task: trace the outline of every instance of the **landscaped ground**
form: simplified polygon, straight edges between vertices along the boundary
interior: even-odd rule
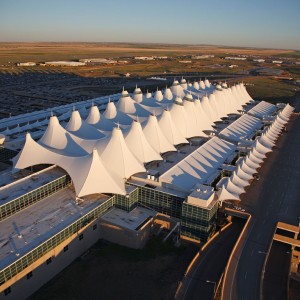
[[[57,300],[62,299],[66,300],[70,299],[74,300],[91,299],[99,299],[120,300],[118,299],[145,300],[161,299],[164,300],[173,299],[178,285],[188,265],[198,250],[195,246],[190,245],[177,248],[171,243],[162,243],[160,240],[152,239],[143,250],[134,250],[123,247],[102,241],[100,241],[91,249],[89,254],[83,258],[79,258],[30,298],[30,300]]]

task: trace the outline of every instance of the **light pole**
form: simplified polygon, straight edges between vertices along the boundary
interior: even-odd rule
[[[216,282],[214,281],[206,280],[206,283],[213,284],[214,286],[214,290],[212,299],[214,299],[216,291]]]

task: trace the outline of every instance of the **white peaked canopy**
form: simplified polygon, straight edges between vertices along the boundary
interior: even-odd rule
[[[166,88],[164,92],[164,98],[168,100],[172,100],[173,99],[173,95],[171,89],[167,87]]]
[[[133,93],[133,99],[137,102],[139,103],[143,101],[143,95],[141,89],[136,86],[136,87]]]
[[[199,84],[196,80],[193,84],[193,87],[197,90],[201,89],[200,88]]]
[[[62,153],[64,153],[67,155],[76,156],[81,155],[85,155],[88,153],[76,142],[78,142],[77,138],[72,135],[72,134],[68,132],[60,125],[58,120],[56,116],[50,117],[48,126],[44,134],[38,142],[40,144],[45,147],[47,147],[53,150],[58,150]]]
[[[171,116],[170,111],[166,110],[165,109],[158,121],[159,126],[162,132],[169,142],[170,144],[175,145],[183,144],[188,142],[180,132],[174,123]]]
[[[188,132],[188,123],[189,123],[185,108],[184,108],[182,99],[180,97],[176,97],[176,98],[170,109],[170,113],[175,125],[183,136],[186,138],[190,138],[190,132]]]
[[[255,145],[252,149],[252,154],[253,152],[254,156],[260,159],[265,159],[266,157],[267,156],[263,153],[258,151]]]
[[[98,129],[102,131],[106,131],[107,132],[112,131],[112,130],[115,126],[115,125],[111,120],[107,119],[106,119],[104,115],[101,116],[99,110],[97,106],[91,106],[89,114],[85,122],[88,124],[93,126]]]
[[[76,193],[79,197],[92,194],[99,193],[113,193],[125,195],[126,194],[125,187],[123,179],[114,175],[109,173],[99,156],[97,150],[94,149],[92,153],[75,161],[77,162],[70,165],[69,174],[73,174],[72,180],[73,180]]]
[[[231,182],[240,187],[244,190],[245,187],[250,185],[248,181],[246,180],[244,180],[238,176],[236,172],[233,172],[232,176],[231,177]]]
[[[180,84],[180,85],[185,91],[188,87],[188,85],[186,79],[182,78]]]
[[[225,95],[226,95],[226,92],[217,90],[215,90],[213,94],[215,96],[215,100],[217,104],[220,114],[221,118],[222,117],[226,116],[229,112],[229,103],[227,103]]]
[[[260,167],[260,163],[259,163],[255,161],[253,161],[253,156],[250,158],[248,155],[245,160],[245,163],[251,168],[255,169],[255,170],[259,168]]]
[[[207,88],[210,88],[211,86],[211,85],[208,79],[205,79],[204,83]],[[201,88],[201,85],[200,86]]]
[[[263,161],[263,159],[259,158],[258,157],[254,155],[253,150],[253,149],[249,152],[248,157],[252,162],[257,164],[260,165]]]
[[[269,152],[273,152],[272,151],[271,147],[264,146],[261,142],[261,137],[257,139],[255,143],[255,146],[254,146],[260,153],[264,153],[265,154]]]
[[[210,83],[208,87],[203,80],[200,80],[199,82],[199,86],[202,90],[206,90],[205,89],[210,87]]]
[[[162,160],[162,158],[150,145],[144,135],[141,125],[138,121],[133,121],[133,122],[130,129],[125,138],[125,141],[128,147],[134,155],[139,161],[143,163],[147,163],[151,161]]]
[[[171,87],[170,88],[172,92],[173,95],[179,97],[184,97],[185,93],[184,94],[184,90],[177,80],[174,80],[174,81]]]
[[[98,130],[92,126],[91,126],[83,121],[82,120],[80,115],[78,111],[73,111],[70,119],[68,123],[65,128],[68,131],[79,137],[86,139],[94,140],[95,139],[100,139],[102,138],[106,136]]]
[[[217,119],[216,115],[215,117],[215,112],[212,107],[207,96],[203,96],[202,100],[201,101],[201,105],[203,109],[203,113],[205,114],[208,119],[210,123],[210,125],[214,125],[213,124]]]
[[[238,86],[240,86],[240,90],[242,93],[244,99],[244,103],[246,103],[252,101],[253,101],[252,97],[249,95],[244,85],[242,83]]]
[[[244,160],[241,165],[241,168],[244,172],[249,174],[252,175],[256,173],[257,173],[256,169],[246,164],[246,161]]]
[[[259,141],[263,146],[268,148],[271,149],[275,146],[275,144],[271,139],[266,136],[266,134],[263,134],[259,139]]]
[[[132,118],[126,114],[121,111],[118,111],[114,103],[113,102],[109,102],[107,105],[105,112],[104,111],[103,115],[106,119],[110,120],[114,123],[124,125],[131,125],[133,118]]]
[[[228,191],[225,186],[225,183],[222,187],[217,193],[219,201],[231,200],[235,200],[240,201],[239,195]]]
[[[223,116],[216,100],[216,98],[214,94],[210,94],[208,98],[211,106],[214,112],[215,112],[214,117],[215,115],[215,121],[220,120]]]
[[[114,103],[109,100],[109,101],[106,108],[105,113],[104,111],[104,116],[108,119],[113,119],[117,117],[117,109]]]
[[[186,123],[188,136],[189,137],[203,136],[204,134],[200,128],[200,120],[195,108],[194,100],[191,94],[187,94],[184,98],[183,101],[183,105],[186,112],[186,114],[188,122]]]
[[[152,98],[152,93],[147,90],[147,92],[145,96],[147,98]]]
[[[153,115],[150,115],[146,124],[144,128],[143,129],[144,134],[149,143],[152,147],[157,153],[163,153],[171,151],[176,151],[176,148],[171,144],[163,133],[158,124],[157,118]]]
[[[203,131],[204,130],[214,130],[212,126],[211,127],[212,122],[209,119],[207,115],[204,111],[202,105],[202,104],[199,99],[199,98],[194,100],[195,109],[197,117],[197,123],[199,127],[199,130]]]
[[[164,97],[163,96],[162,91],[157,88],[157,90],[154,94],[154,99],[158,101],[162,101]]]
[[[226,187],[227,191],[229,191],[231,193],[239,195],[245,192],[244,188],[237,185],[232,182],[231,178],[229,178],[229,180],[227,182]]]
[[[54,164],[64,169],[70,176],[73,182],[76,194],[79,197],[95,193],[103,193],[105,192],[110,193],[125,194],[125,189],[124,182],[112,175],[107,171],[98,155],[97,151],[94,151],[90,154],[78,157],[66,156],[53,152],[50,150],[45,148],[34,141],[28,132],[26,136],[25,145],[19,154],[14,159],[14,166],[15,170],[21,169],[40,164]]]
[[[120,128],[114,128],[110,139],[101,155],[102,160],[104,161],[106,166],[115,173],[122,179],[128,178],[132,175],[136,173],[142,172],[146,171],[142,163],[138,161],[129,149],[124,139],[122,132]]]
[[[147,117],[150,113],[139,105],[139,104],[132,99],[127,92],[128,91],[123,91],[121,97],[118,102],[117,105],[117,110],[126,114],[142,117]]]
[[[241,166],[238,166],[236,172],[236,173],[242,180],[247,181],[252,180],[253,178],[253,174],[248,173],[243,170]]]
[[[93,125],[99,122],[100,120],[100,114],[99,110],[97,106],[92,105],[90,109],[90,111],[87,118],[86,119],[86,123],[92,125]]]

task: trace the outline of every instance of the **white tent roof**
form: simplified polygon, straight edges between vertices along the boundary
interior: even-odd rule
[[[142,117],[146,117],[151,113],[149,112],[143,108],[129,96],[129,93],[125,94],[126,90],[121,93],[123,94],[119,100],[117,104],[117,110],[126,114],[129,114],[135,116]]]
[[[166,110],[165,109],[158,121],[159,126],[162,132],[168,140],[170,144],[175,145],[186,143],[188,143],[188,142],[181,133],[175,125],[173,121],[171,116],[170,111]]]
[[[19,154],[14,159],[14,169],[23,169],[30,166],[41,164],[54,164],[64,169],[70,176],[73,182],[76,194],[79,197],[95,193],[102,193],[106,192],[110,193],[125,194],[125,189],[124,182],[113,175],[107,170],[98,155],[97,151],[94,151],[90,154],[78,157],[66,156],[53,152],[34,141],[28,132],[26,136],[25,145]]]
[[[139,103],[143,101],[143,95],[141,89],[136,86],[136,87],[133,93],[133,99],[137,102]]]
[[[123,111],[118,111],[114,103],[113,102],[109,102],[107,105],[105,112],[104,111],[103,115],[106,119],[110,120],[116,124],[127,125],[131,125],[133,118],[132,118],[128,115],[127,114],[122,112]],[[132,101],[134,101],[133,99]]]
[[[157,90],[154,94],[154,99],[158,101],[162,101],[164,97],[163,96],[162,91],[157,88]]]
[[[93,140],[94,139],[100,139],[104,137],[105,137],[105,135],[95,128],[86,123],[82,120],[80,115],[78,111],[73,111],[70,119],[65,129],[70,132],[77,136],[81,137],[81,138]]]
[[[213,130],[212,123],[209,119],[207,114],[204,111],[202,104],[199,99],[195,99],[194,103],[197,116],[197,122],[199,130],[203,131],[204,130]]]
[[[214,137],[204,144],[187,156],[177,164],[160,176],[159,181],[169,183],[180,187],[186,190],[190,190],[197,183],[205,184],[207,180],[213,179],[212,176],[217,176],[220,171],[217,170],[220,166],[226,159],[235,149],[235,145],[222,140],[217,137]]]
[[[173,99],[173,95],[171,89],[166,87],[165,91],[164,92],[164,98],[168,100],[172,100]]]
[[[138,161],[129,149],[124,139],[122,132],[120,128],[114,128],[110,139],[101,155],[102,160],[104,161],[106,166],[115,173],[122,179],[127,178],[136,173],[142,172],[146,171],[142,163]]]
[[[44,134],[41,138],[38,143],[45,147],[47,147],[53,150],[60,150],[61,153],[66,153],[67,155],[78,156],[86,155],[87,151],[82,148],[78,143],[78,139],[72,134],[68,132],[60,125],[58,120],[56,116],[50,117],[48,126]]]
[[[247,112],[250,114],[255,116],[259,118],[263,118],[265,116],[271,115],[272,113],[276,111],[276,106],[270,103],[263,101],[261,101],[251,109]]]
[[[160,160],[162,160],[162,157],[152,148],[145,137],[140,123],[136,121],[133,121],[133,122],[130,129],[125,138],[125,141],[128,147],[134,155],[139,161],[143,163],[147,163],[151,161]]]
[[[239,195],[236,194],[228,191],[225,186],[224,184],[222,187],[217,193],[219,201],[232,200],[238,200],[238,201],[240,200]]]
[[[90,112],[85,122],[88,124],[89,124],[102,131],[112,131],[113,128],[116,127],[115,123],[110,120],[111,119],[106,119],[104,115],[101,116],[101,115],[97,106],[92,106],[90,110]]]
[[[208,118],[210,122],[211,126],[216,120],[217,122],[218,118],[216,114],[216,112],[211,105],[209,100],[207,96],[203,96],[202,100],[201,101],[202,107],[205,114]]]
[[[174,81],[171,87],[170,88],[172,92],[173,95],[176,96],[180,97],[184,97],[185,93],[184,94],[184,90],[177,80],[174,80]]]
[[[150,115],[146,124],[143,129],[144,134],[149,143],[155,151],[159,153],[163,153],[171,151],[176,151],[176,148],[171,144],[163,133],[158,124],[157,118],[155,116],[151,115]]]

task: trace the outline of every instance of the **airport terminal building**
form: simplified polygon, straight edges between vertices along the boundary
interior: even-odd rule
[[[134,248],[142,248],[150,236],[164,230],[168,231],[166,238],[172,235],[193,242],[206,242],[215,231],[218,207],[225,201],[238,201],[255,176],[267,153],[271,152],[294,108],[284,104],[275,105],[253,100],[242,83],[228,87],[226,83],[212,85],[208,80],[190,83],[183,79],[174,81],[171,87],[145,94],[137,87],[131,95],[125,89],[119,94],[94,99],[0,120],[1,147],[0,152],[1,169],[0,202],[0,299],[22,299],[32,293],[84,252],[100,238]]]

